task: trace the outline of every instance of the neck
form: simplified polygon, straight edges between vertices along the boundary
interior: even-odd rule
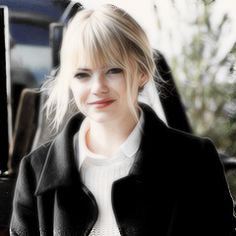
[[[126,139],[135,127],[137,123],[138,122],[134,119],[132,114],[129,115],[124,117],[121,117],[118,119],[106,122],[101,123],[90,120],[89,122],[90,124],[90,128],[86,135],[86,139],[87,147],[94,153],[106,156],[111,156],[117,151],[119,147]]]

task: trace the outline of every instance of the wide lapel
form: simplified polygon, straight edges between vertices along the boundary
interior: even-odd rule
[[[39,195],[49,190],[54,189],[60,186],[66,186],[71,184],[78,175],[78,172],[76,168],[74,153],[73,141],[73,137],[80,127],[84,117],[80,112],[71,118],[63,130],[62,130],[51,144],[47,153],[47,157],[46,158],[40,175],[35,193],[35,195]]]
[[[42,204],[41,212],[38,216],[43,218],[39,222],[51,222],[51,224],[45,228],[51,229],[53,224],[53,235],[88,235],[88,233],[92,228],[96,221],[98,213],[97,205],[93,196],[82,182],[77,167],[75,159],[73,143],[73,137],[78,130],[85,116],[79,113],[72,118],[51,145],[49,150],[40,176],[35,194],[43,205]],[[46,232],[51,235],[50,231]],[[48,217],[48,221],[44,220]]]

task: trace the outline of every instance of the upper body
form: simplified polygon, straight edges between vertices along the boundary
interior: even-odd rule
[[[139,24],[124,10],[109,4],[95,10],[80,10],[71,20],[63,37],[60,58],[60,67],[55,78],[45,84],[49,97],[46,103],[48,116],[52,115],[55,128],[59,127],[71,104],[75,104],[79,113],[71,119],[54,141],[47,143],[24,158],[21,163],[15,191],[11,224],[11,235],[89,235],[97,221],[99,214],[104,214],[99,207],[96,191],[90,191],[92,185],[87,182],[84,177],[89,171],[82,166],[82,173],[78,167],[83,157],[75,150],[74,141],[85,116],[89,123],[89,128],[86,133],[85,142],[90,151],[99,155],[109,157],[113,156],[139,123],[140,115],[139,110],[143,111],[144,125],[141,129],[139,148],[132,161],[123,167],[128,171],[120,175],[105,189],[111,197],[107,199],[107,204],[113,211],[118,230],[116,232],[122,236],[144,236],[149,235],[172,236],[197,236],[202,235],[229,236],[233,228],[233,209],[232,202],[224,175],[223,168],[213,144],[207,139],[200,138],[169,128],[161,121],[150,107],[138,102],[138,97],[147,82],[153,82],[156,71],[153,52],[146,34]],[[90,173],[90,180],[97,178],[97,174]]]
[[[167,127],[149,106],[141,104],[144,114],[144,133],[142,137],[139,152],[127,176],[114,182],[111,193],[113,209],[121,235],[161,235],[166,236],[183,235],[200,235],[229,236],[233,230],[233,221],[232,202],[224,175],[223,168],[213,144],[209,139],[201,138]],[[11,235],[54,235],[81,235],[88,235],[96,221],[98,214],[96,202],[92,194],[81,181],[79,170],[75,166],[75,156],[71,148],[73,144],[73,137],[80,126],[84,117],[80,113],[72,119],[54,141],[44,145],[24,158],[21,164],[15,192],[13,213],[11,223]]]

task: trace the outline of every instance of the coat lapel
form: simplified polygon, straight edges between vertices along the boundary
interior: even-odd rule
[[[114,182],[112,188],[112,195],[113,207],[119,228],[123,235],[130,235],[134,236],[143,235],[151,235],[150,232],[157,232],[158,235],[165,235],[169,223],[170,211],[172,211],[173,203],[170,198],[173,196],[168,188],[169,187],[167,178],[168,168],[168,145],[170,144],[168,141],[168,127],[159,118],[151,108],[144,104],[141,104],[144,114],[145,123],[144,126],[144,131],[139,151],[134,163],[130,170],[129,175]],[[157,227],[158,219],[164,223]],[[166,181],[162,181],[164,177]]]
[[[36,190],[34,195],[39,195],[49,190],[54,189],[60,186],[67,186],[71,184],[78,175],[75,162],[73,142],[73,137],[80,127],[80,126],[84,118],[84,116],[80,113],[72,117],[59,135],[55,139],[51,144],[47,154],[47,156],[39,178]]]

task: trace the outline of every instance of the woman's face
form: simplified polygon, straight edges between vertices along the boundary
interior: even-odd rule
[[[124,75],[124,71],[118,67],[107,67],[93,68],[88,66],[84,66],[77,69],[70,83],[70,87],[72,91],[74,98],[79,110],[86,116],[93,120],[97,122],[105,122],[110,121],[121,118],[130,117],[130,110],[128,106],[126,88],[126,79]],[[132,93],[132,101],[136,101],[138,93],[138,83],[136,83],[135,88]]]

